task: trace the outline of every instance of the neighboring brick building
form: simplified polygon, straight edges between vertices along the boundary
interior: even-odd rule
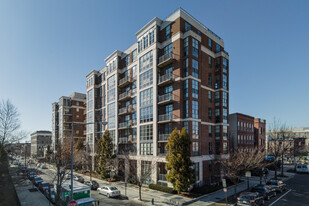
[[[265,143],[266,141],[266,120],[263,120],[259,118],[255,118],[257,119],[254,119],[254,146],[258,148],[259,149],[265,149],[266,145]]]
[[[151,162],[157,162],[157,170],[153,171],[152,179],[147,182],[164,185],[168,184],[164,175],[168,171],[164,170],[167,138],[175,127],[179,129],[186,127],[192,141],[191,150],[192,159],[196,171],[197,183],[209,183],[212,179],[212,162],[218,154],[225,158],[228,151],[228,143],[229,75],[229,55],[224,49],[224,44],[223,40],[184,10],[180,8],[164,20],[155,17],[136,33],[137,41],[126,50],[122,52],[117,50],[105,59],[107,65],[100,70],[90,72],[87,76],[87,122],[108,121],[107,127],[97,124],[87,126],[87,140],[90,146],[91,155],[94,156],[96,148],[96,143],[106,128],[108,128],[113,138],[118,158],[122,158],[122,151],[130,151],[133,163],[131,164],[137,165],[137,175]]]
[[[239,113],[229,114],[229,132],[230,148],[231,150],[236,149],[242,149],[246,151],[251,151],[253,150],[255,146],[254,141],[254,117],[247,115]]]
[[[74,92],[69,96],[63,96],[59,98],[59,102],[52,103],[52,147],[55,153],[55,146],[58,140],[63,140],[63,138],[67,137],[71,138],[72,134],[72,123],[85,123],[86,117],[85,113],[86,107],[86,95],[81,93]],[[79,138],[86,138],[86,128],[84,124],[79,126],[74,126],[74,142]]]
[[[49,131],[39,130],[41,131],[37,131],[31,134],[31,156],[35,158],[40,158],[44,157],[44,150],[46,150],[47,146],[52,144],[51,137],[52,137],[52,133]]]

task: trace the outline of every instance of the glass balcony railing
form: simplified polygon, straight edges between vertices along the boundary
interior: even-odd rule
[[[167,113],[169,114],[165,114],[159,115],[159,122],[162,121],[169,121],[173,120],[173,114],[171,113]]]
[[[160,76],[159,75],[159,79],[158,84],[160,84],[174,80],[173,79],[173,74],[171,73],[167,73],[167,74]]]
[[[123,77],[125,78],[120,79],[118,84],[119,86],[124,85],[130,82],[130,77],[128,76]]]
[[[159,134],[159,141],[167,141],[168,137],[171,135],[169,134]]]

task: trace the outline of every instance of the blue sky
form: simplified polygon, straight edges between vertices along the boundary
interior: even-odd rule
[[[116,49],[123,51],[136,41],[135,33],[149,21],[156,16],[163,19],[180,6],[225,40],[225,49],[230,53],[230,113],[239,112],[263,118],[270,122],[276,117],[290,126],[309,126],[308,101],[309,49],[309,1],[273,1],[260,0],[256,1],[204,1],[168,1],[164,0],[148,1],[75,1],[53,1],[31,0],[25,1],[1,0],[0,8],[0,99],[9,99],[18,107],[21,114],[22,128],[31,132],[44,129],[51,130],[51,104],[61,96],[66,96],[75,91],[80,92],[85,92],[85,76],[93,69],[97,70],[105,66],[104,59]]]

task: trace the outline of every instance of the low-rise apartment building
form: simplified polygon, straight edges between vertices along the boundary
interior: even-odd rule
[[[44,157],[44,151],[46,151],[47,146],[52,144],[52,139],[51,141],[52,134],[50,131],[40,130],[38,131],[36,131],[31,134],[31,156],[35,158],[40,158]]]

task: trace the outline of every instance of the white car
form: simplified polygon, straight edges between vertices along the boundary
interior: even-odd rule
[[[305,164],[298,164],[296,168],[296,173],[309,173],[309,165]]]
[[[120,192],[116,187],[112,186],[104,186],[102,187],[97,189],[98,193],[101,194],[106,195],[109,199],[109,197],[113,197],[120,196]]]

